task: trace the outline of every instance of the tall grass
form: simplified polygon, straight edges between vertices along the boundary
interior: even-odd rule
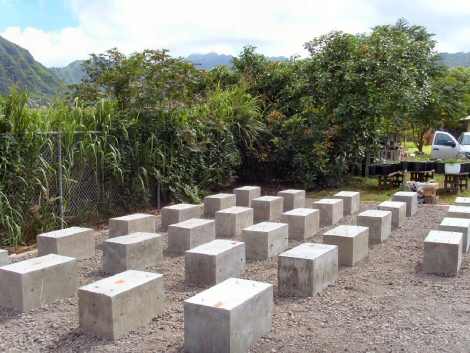
[[[0,238],[2,245],[17,246],[31,242],[39,233],[56,229],[61,225],[67,227],[72,206],[71,196],[88,194],[87,187],[99,190],[99,199],[92,197],[83,200],[81,212],[85,216],[87,212],[100,212],[103,218],[121,212],[127,212],[147,206],[154,202],[157,188],[161,188],[163,201],[176,200],[191,202],[201,202],[203,197],[214,190],[231,184],[236,179],[236,169],[242,162],[242,151],[256,143],[257,133],[263,130],[260,101],[250,96],[241,85],[226,91],[217,89],[209,94],[206,101],[193,107],[170,110],[121,111],[116,101],[100,98],[94,106],[86,105],[76,98],[70,106],[60,101],[46,109],[30,109],[27,104],[27,93],[14,90],[0,103],[0,162]],[[63,174],[64,198],[58,198],[58,173]],[[62,199],[66,217],[61,217],[59,203]],[[62,164],[58,164],[59,141],[61,148]],[[99,203],[101,208],[94,207],[93,203]]]

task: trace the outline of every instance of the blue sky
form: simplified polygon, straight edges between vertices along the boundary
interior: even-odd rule
[[[3,31],[7,28],[16,26],[24,29],[28,27],[33,27],[41,29],[45,31],[56,31],[68,26],[77,26],[79,23],[78,17],[71,9],[67,1],[47,0],[38,1],[34,0],[0,0],[0,30]]]
[[[303,44],[334,29],[354,34],[367,32],[375,25],[393,24],[400,18],[404,18],[412,25],[421,25],[435,35],[434,39],[438,42],[436,49],[442,52],[470,52],[470,0],[331,0],[319,2],[312,0],[104,0],[0,0],[0,36],[29,50],[36,60],[48,67],[63,67],[77,59],[87,59],[91,53],[102,53],[111,48],[117,47],[122,53],[129,54],[146,49],[169,49],[172,56],[186,56],[192,53],[206,53],[214,51],[220,54],[238,55],[246,44],[255,45],[260,53],[271,56],[307,55]]]

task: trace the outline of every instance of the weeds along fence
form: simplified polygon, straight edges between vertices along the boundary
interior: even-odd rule
[[[133,206],[123,196],[123,184],[106,177],[105,165],[94,155],[87,153],[83,156],[78,146],[83,139],[94,139],[100,135],[100,131],[83,132],[79,131],[73,132],[73,138],[67,137],[68,142],[64,144],[62,133],[53,131],[49,132],[36,132],[33,137],[21,133],[0,134],[2,141],[0,151],[1,166],[0,195],[0,246],[16,246],[30,242],[39,233],[71,226],[92,226],[102,222],[112,216],[124,215],[131,209],[160,206],[159,184],[148,190],[152,191],[145,199],[133,200]]]

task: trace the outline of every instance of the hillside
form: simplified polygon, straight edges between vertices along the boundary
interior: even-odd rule
[[[63,82],[66,86],[80,82],[84,74],[82,70],[83,60],[76,60],[70,64],[65,67],[61,68],[56,68],[54,67],[49,69],[59,78],[60,82]]]
[[[439,62],[450,67],[457,67],[461,66],[466,67],[470,67],[470,52],[468,53],[458,52],[460,53],[441,53],[443,59]]]
[[[56,76],[49,70],[41,64],[37,62],[27,50],[7,40],[0,36],[0,95],[5,96],[9,93],[12,86],[16,85],[21,88],[27,87],[32,98],[38,100],[41,104],[52,101],[57,94],[60,86],[60,82]]]

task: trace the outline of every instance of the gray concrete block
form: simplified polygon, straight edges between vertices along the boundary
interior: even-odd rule
[[[358,192],[346,191],[342,191],[332,196],[334,197],[332,198],[342,199],[343,201],[343,216],[352,215],[358,212],[359,211],[360,203],[360,193]]]
[[[231,278],[196,295],[184,301],[184,339],[186,352],[195,353],[227,352],[234,353],[240,353],[245,352],[262,337],[266,335],[271,331],[273,318],[273,284],[258,282],[243,279]]]
[[[305,190],[301,190],[289,189],[287,190],[279,191],[277,195],[277,196],[282,197],[283,197],[283,212],[285,212],[298,208],[304,208],[305,206],[305,194],[306,196]]]
[[[103,271],[107,273],[115,274],[129,270],[144,270],[149,267],[159,264],[163,259],[163,240],[161,234],[153,233],[136,232],[128,235],[108,239],[103,242]]]
[[[239,237],[241,234],[243,229],[249,226],[253,225],[253,219],[254,213],[252,208],[246,207],[234,206],[229,208],[216,212],[215,217],[215,230],[216,236],[227,237]]]
[[[4,266],[9,264],[9,262],[8,251],[6,250],[0,249],[0,266]]]
[[[334,225],[340,221],[343,217],[343,199],[321,199],[321,200],[314,202],[312,206],[313,209],[318,209],[320,212],[320,227]]]
[[[470,207],[470,197],[456,197],[454,205],[457,206],[465,206]]]
[[[176,204],[178,205],[173,205],[162,208],[161,213],[161,217],[162,227],[163,231],[167,231],[169,225],[178,223],[194,218],[199,218],[201,215],[201,206],[192,204]]]
[[[392,201],[406,202],[406,216],[409,217],[414,215],[417,211],[417,204],[418,206],[417,197],[417,193],[415,192],[406,192],[402,191],[400,192],[396,192],[392,197]]]
[[[470,219],[462,218],[444,218],[439,226],[438,230],[443,231],[447,231],[461,233],[463,234],[462,245],[462,252],[465,253],[469,251],[470,245]]]
[[[187,283],[207,285],[212,286],[222,282],[231,277],[238,277],[245,273],[245,244],[241,242],[222,239],[217,239],[189,250],[185,252],[185,279]]]
[[[246,258],[261,259],[266,259],[280,254],[288,248],[288,225],[283,223],[262,222],[246,228],[242,230],[242,239],[245,243],[246,254]]]
[[[68,228],[37,235],[38,256],[42,256],[50,254],[55,254],[72,257],[79,259],[83,259],[92,258],[95,254],[95,247],[94,230],[89,228],[75,227]]]
[[[283,213],[281,217],[281,222],[288,224],[288,234],[289,240],[300,240],[302,241],[311,237],[315,235],[319,230],[319,219],[320,211],[317,209],[297,208]]]
[[[156,233],[156,218],[154,215],[146,214],[141,214],[137,213],[121,217],[113,218],[109,219],[109,238],[121,236],[126,235],[137,232],[141,232]]]
[[[257,186],[243,186],[245,187],[236,188],[232,191],[236,196],[236,206],[249,207],[251,207],[251,200],[255,198],[257,198],[261,196],[261,188]]]
[[[213,220],[195,218],[186,221],[171,225],[168,228],[168,251],[183,253],[195,247],[209,242],[215,239],[215,221]]]
[[[47,304],[51,304],[60,299],[66,298],[75,294],[78,288],[77,279],[77,259],[60,255],[50,254],[43,256],[34,258],[0,267],[0,306],[24,312],[41,307]]]
[[[204,214],[209,217],[215,217],[215,212],[235,206],[236,206],[236,194],[229,194],[222,193],[218,194],[204,197]]]
[[[148,272],[129,270],[90,284],[80,288],[78,292],[79,318],[80,329],[105,339],[115,340],[124,336],[133,330],[150,323],[153,318],[158,316],[164,312],[164,292],[163,275]]]
[[[447,213],[447,217],[452,218],[463,218],[470,219],[470,207],[464,206],[449,206],[448,212]]]
[[[358,262],[367,256],[368,252],[369,238],[369,228],[360,226],[348,225],[341,225],[323,234],[323,244],[336,245],[338,248],[338,264],[344,266],[353,266]]]
[[[391,224],[392,212],[388,211],[376,210],[368,210],[358,214],[356,222],[358,226],[369,227],[369,243],[380,243],[386,240],[390,236],[391,232]]]
[[[423,273],[450,274],[456,274],[460,269],[462,258],[462,249],[463,235],[462,233],[432,230],[429,233],[424,242]]]
[[[392,212],[392,219],[391,224],[392,228],[400,228],[403,224],[406,218],[406,204],[405,202],[393,201],[385,201],[378,205],[378,210],[388,211]]]
[[[304,243],[279,255],[278,258],[278,291],[293,294],[299,296],[313,296],[320,292],[329,285],[335,283],[338,275],[338,247],[333,245],[308,243]]]
[[[280,219],[283,212],[283,198],[276,196],[261,196],[263,197],[256,198],[252,200],[252,207],[254,210],[254,222],[271,221]]]

